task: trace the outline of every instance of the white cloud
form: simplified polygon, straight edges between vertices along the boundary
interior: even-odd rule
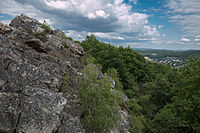
[[[85,39],[85,36],[88,34],[85,32],[78,32],[74,30],[68,30],[63,32],[67,33],[66,34],[66,36],[71,37],[73,37],[74,40],[80,40],[81,41]]]
[[[194,39],[195,42],[200,42],[200,39],[198,38]]]
[[[20,4],[13,0],[8,0],[6,1],[0,1],[0,11],[1,13],[10,15],[14,17],[18,15],[23,13],[31,17],[33,17],[39,20],[39,19],[43,19],[45,18],[44,15],[45,17],[44,13],[37,9],[33,6],[32,5],[28,5],[24,6],[25,5]]]
[[[96,15],[95,17],[94,13],[90,13],[87,15],[89,19],[96,19]]]
[[[155,38],[141,38],[137,40],[144,41],[157,41],[159,39]]]
[[[124,40],[126,38],[118,36],[116,37],[114,36],[111,38],[119,40]]]
[[[158,32],[156,27],[152,28],[150,26],[144,25],[144,29],[145,31],[144,35],[153,36],[160,36],[159,32]]]
[[[177,24],[178,25],[180,25],[182,30],[185,34],[186,35],[192,36],[196,34],[200,34],[200,5],[200,0],[168,0],[167,7],[171,10],[169,11],[168,11],[170,16],[169,19],[170,22],[173,22]]]
[[[200,35],[196,35],[196,38],[200,38]]]
[[[129,0],[129,2],[131,2],[135,4],[139,3],[138,2],[138,0]]]
[[[163,34],[162,33],[162,37],[165,37],[167,35]]]
[[[40,19],[38,21],[41,23],[43,23],[45,20],[47,24],[52,25],[54,23],[49,19]]]
[[[31,17],[35,18],[41,22],[45,19],[53,28],[57,28],[65,31],[67,36],[70,36],[77,40],[82,40],[87,34],[92,33],[98,37],[104,39],[110,40],[110,42],[115,41],[123,41],[126,43],[136,41],[140,38],[148,38],[145,40],[151,42],[153,41],[157,41],[160,36],[156,26],[150,26],[148,20],[150,16],[145,13],[141,13],[132,10],[132,6],[123,2],[123,0],[61,0],[41,0],[37,1],[33,0],[4,0],[0,2],[0,12],[6,14],[13,16],[13,17],[22,13]],[[132,0],[128,2],[137,3],[137,0]]]
[[[89,35],[93,34],[98,37],[100,38],[113,39],[120,40],[124,40],[125,38],[120,36],[116,33],[110,33],[96,32],[90,32]]]
[[[110,14],[115,14],[116,19],[117,17],[117,21],[116,23],[122,27],[117,31],[124,32],[143,32],[144,30],[144,25],[148,24],[148,15],[143,13],[133,12],[131,10],[132,7],[131,6],[124,3],[123,4],[123,0],[115,0],[114,4],[107,4],[107,8],[109,8],[110,9],[112,13]]]
[[[61,1],[59,0],[55,1],[51,1],[45,0],[45,2],[49,7],[61,9],[66,9],[70,7],[71,5],[69,1]]]
[[[1,23],[9,25],[8,24],[12,21],[10,20],[0,20]]]
[[[105,19],[109,17],[111,15],[106,13],[102,10],[98,10],[94,13],[90,13],[86,16],[90,19],[97,19],[98,17],[101,18]]]
[[[105,19],[110,16],[110,14],[106,14],[103,10],[98,10],[97,12],[96,10],[96,15],[99,17],[101,17]]]
[[[163,25],[159,25],[158,28],[160,29],[164,27]]]
[[[168,40],[166,44],[173,44],[173,41],[170,40],[169,42]]]
[[[114,0],[114,4],[117,5],[121,4],[123,1],[124,0]]]
[[[185,42],[190,42],[190,39],[186,38],[181,38],[180,41]]]

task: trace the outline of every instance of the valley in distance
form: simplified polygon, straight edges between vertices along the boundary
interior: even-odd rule
[[[184,64],[191,58],[195,58],[200,57],[200,50],[171,50],[155,49],[139,48],[132,48],[136,51],[144,56],[147,60],[158,63],[169,64],[172,66],[177,67],[183,67]]]

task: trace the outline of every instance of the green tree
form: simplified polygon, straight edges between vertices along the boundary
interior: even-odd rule
[[[119,75],[116,69],[114,68],[109,68],[106,73],[107,73],[107,75],[111,77],[115,82],[115,89],[121,91],[123,91],[123,86],[120,81],[119,79]]]
[[[143,57],[129,47],[127,48],[120,47],[118,48],[108,44],[98,41],[94,35],[90,35],[92,36],[87,36],[85,40],[81,42],[81,44],[84,49],[87,53],[92,55],[96,60],[95,64],[101,64],[102,66],[102,72],[105,73],[108,69],[113,68],[115,68],[119,74],[119,77],[122,84],[124,88],[122,88],[127,90],[130,89],[132,90],[137,89],[135,86],[138,86],[138,82],[142,82],[145,77],[145,68],[146,66],[144,65],[145,61]]]
[[[79,85],[79,92],[81,100],[81,104],[83,112],[83,115],[82,122],[87,132],[98,132],[96,133],[108,132],[112,128],[118,123],[119,115],[117,114],[117,110],[119,106],[119,104],[121,100],[121,96],[119,92],[112,89],[111,88],[111,83],[109,79],[105,76],[103,76],[101,80],[98,77],[98,71],[95,65],[91,64],[88,64],[83,70],[83,76]]]
[[[129,131],[132,133],[132,132],[135,133],[135,132],[138,133],[143,131],[144,127],[144,123],[145,119],[143,115],[141,113],[142,108],[138,103],[137,99],[133,98],[132,98],[126,103],[129,111],[130,117],[129,116],[130,124]]]
[[[174,95],[172,99],[172,103],[168,104],[158,113],[153,122],[156,128],[155,128],[157,132],[187,132],[189,133],[194,132],[200,132],[200,81],[200,60],[199,58],[196,60],[191,60],[183,67],[185,68],[180,69],[181,74],[172,92]]]

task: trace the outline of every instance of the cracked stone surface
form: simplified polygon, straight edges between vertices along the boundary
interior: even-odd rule
[[[81,109],[79,103],[78,90],[77,86],[78,82],[78,77],[83,74],[81,72],[83,65],[80,58],[85,54],[82,47],[78,44],[63,37],[63,32],[59,30],[50,30],[47,34],[41,27],[41,23],[38,21],[22,14],[23,15],[18,16],[12,20],[9,26],[0,23],[0,133],[84,133],[85,131],[82,127],[80,120],[81,116]],[[128,133],[128,112],[124,110],[118,110],[120,117],[120,125],[110,131],[116,133],[121,132]],[[67,89],[62,92],[58,89],[61,87],[64,77],[68,72],[70,76],[70,84]],[[115,88],[115,82],[108,75],[107,78],[112,82],[112,88]],[[99,72],[98,77],[102,78],[103,74],[95,65],[95,67]]]
[[[22,14],[11,21],[10,26],[0,23],[0,132],[7,133],[50,133],[85,132],[81,125],[80,120],[81,111],[77,91],[77,79],[82,68],[82,64],[80,59],[84,54],[83,48],[79,45],[62,37],[62,32],[58,30],[53,30],[48,33],[43,34],[44,31],[41,27],[41,23],[34,19],[26,16]],[[66,73],[70,73],[70,84],[69,89],[63,92],[59,92],[64,77]],[[34,34],[36,32],[47,39],[43,40]]]

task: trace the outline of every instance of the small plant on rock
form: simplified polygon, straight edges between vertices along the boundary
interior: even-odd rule
[[[59,91],[65,91],[70,88],[70,74],[71,73],[67,72],[64,77],[61,87],[60,86]]]
[[[43,28],[46,33],[50,33],[51,31],[50,25],[48,24],[47,23],[45,20],[41,26],[42,30]]]

